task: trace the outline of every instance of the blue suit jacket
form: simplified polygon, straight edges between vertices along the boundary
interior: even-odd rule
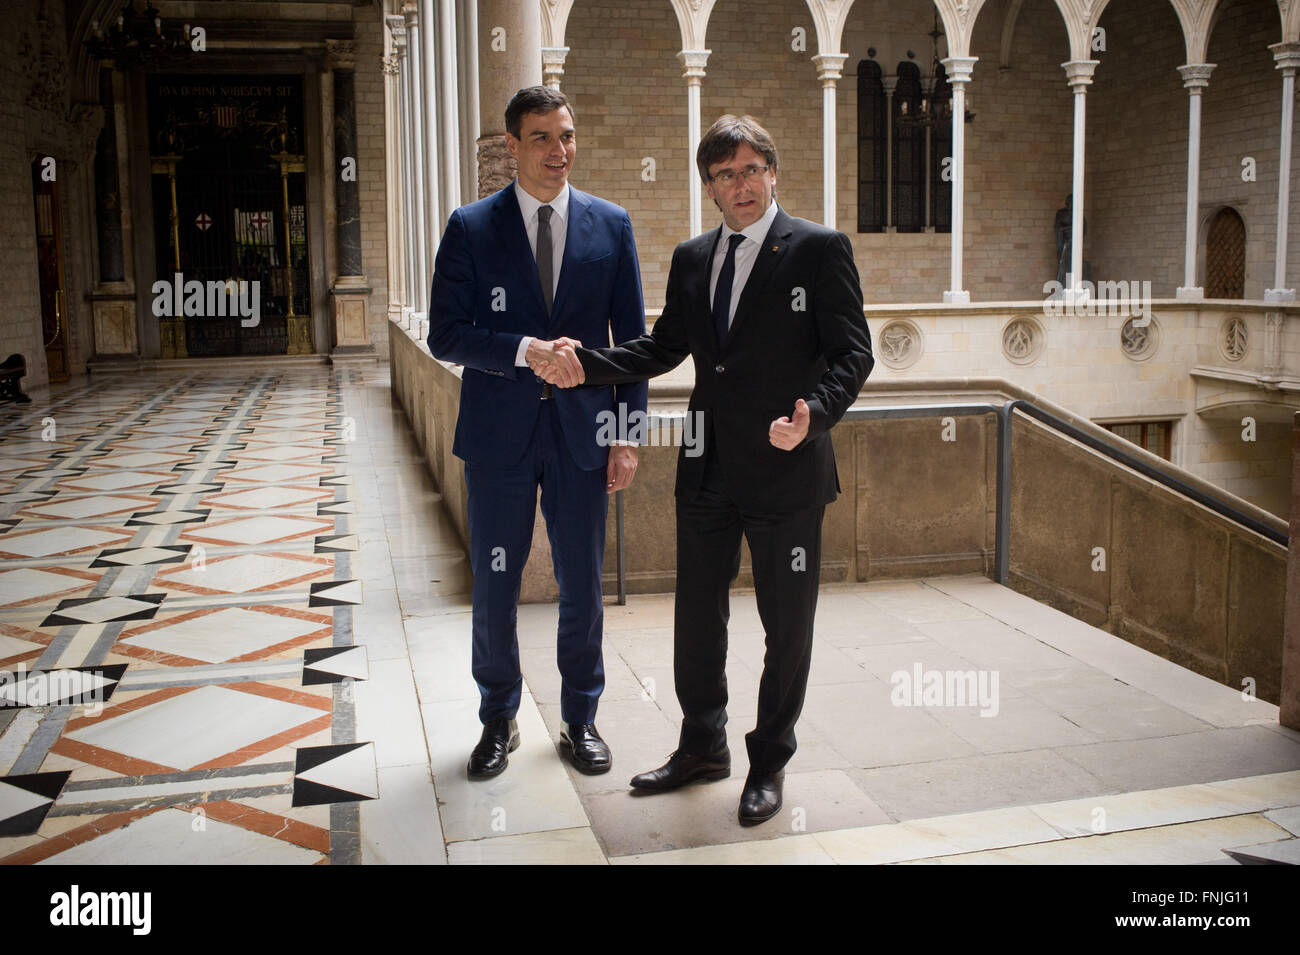
[[[629,216],[623,208],[570,187],[570,200],[564,256],[550,319],[513,184],[492,195],[452,212],[436,256],[430,307],[428,345],[435,358],[464,365],[453,453],[469,463],[498,467],[511,466],[522,458],[540,411],[542,382],[527,368],[514,365],[521,337],[529,335],[545,340],[566,336],[593,347],[621,344],[645,333],[644,310],[637,255]],[[626,402],[628,413],[646,410],[648,386],[643,383],[555,391],[554,401],[569,452],[582,470],[605,467],[609,448],[596,444],[600,411],[617,412],[617,403]]]

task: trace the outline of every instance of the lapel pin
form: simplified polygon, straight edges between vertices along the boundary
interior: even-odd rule
[[[775,252],[779,251],[779,247],[775,245],[774,245],[770,251]]]

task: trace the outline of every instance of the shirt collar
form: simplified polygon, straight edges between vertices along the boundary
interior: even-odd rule
[[[778,206],[774,197],[764,215],[758,220],[739,232],[733,230],[724,222],[722,228],[722,234],[719,241],[720,246],[725,244],[731,235],[740,234],[753,241],[761,244],[770,229],[775,218]]]
[[[527,192],[516,179],[514,187],[524,222],[528,223],[536,217],[542,202]],[[544,204],[551,206],[555,214],[562,220],[567,220],[567,211],[570,195],[570,187],[567,183],[553,201]]]

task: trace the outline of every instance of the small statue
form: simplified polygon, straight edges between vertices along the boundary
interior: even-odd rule
[[[1072,252],[1072,217],[1073,197],[1071,193],[1066,198],[1064,207],[1055,212],[1054,229],[1058,262],[1056,281],[1063,290],[1066,286],[1071,266]],[[1086,236],[1086,217],[1084,223],[1084,232]]]

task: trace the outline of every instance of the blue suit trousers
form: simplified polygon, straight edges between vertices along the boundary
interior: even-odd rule
[[[472,672],[480,691],[480,720],[516,717],[522,689],[517,633],[517,609],[523,572],[532,542],[538,486],[560,595],[556,658],[562,679],[561,719],[571,724],[593,723],[604,680],[602,648],[603,614],[601,583],[607,507],[605,467],[587,471],[578,467],[566,446],[553,400],[545,400],[523,458],[513,466],[496,468],[466,463],[471,561],[474,576],[472,626]]]

